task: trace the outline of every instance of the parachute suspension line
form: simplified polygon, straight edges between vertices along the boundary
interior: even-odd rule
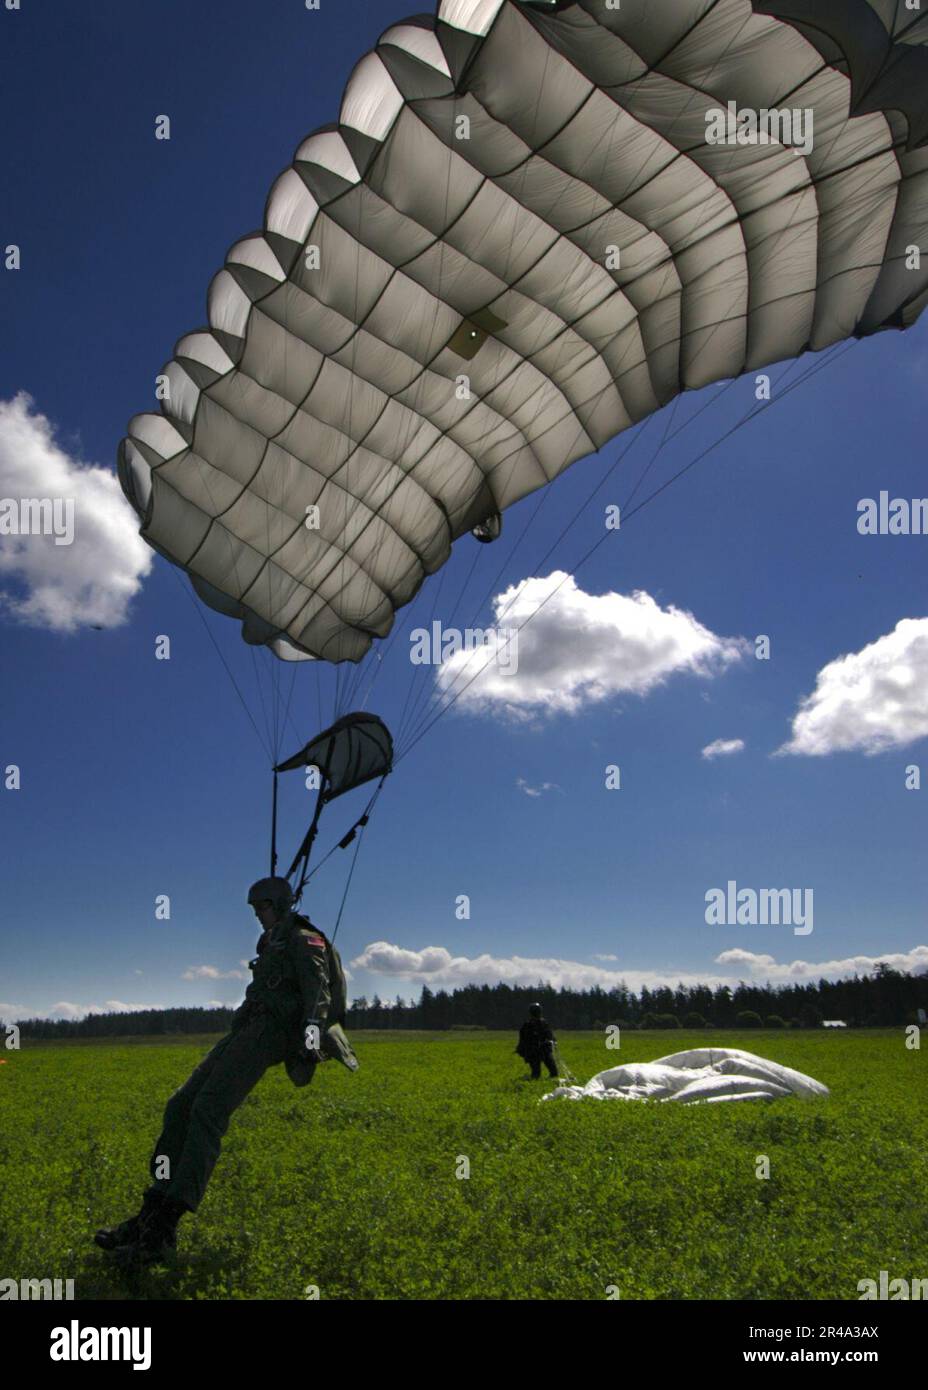
[[[271,664],[267,676],[268,701],[270,710],[272,746],[275,765],[280,753],[280,726],[282,702],[280,687],[280,662],[266,646],[264,649]]]
[[[663,434],[657,446],[652,453],[631,492],[621,507],[621,517],[625,516],[627,507],[638,491],[672,436],[671,429],[682,397],[678,394],[674,399]]]
[[[270,877],[276,877],[277,856],[277,824],[278,802],[278,774],[275,768],[273,775],[272,819],[271,838],[271,850]]]
[[[374,652],[375,659],[374,670],[372,674],[363,698],[359,704],[357,704],[356,692],[352,694],[352,706],[364,711],[366,710],[373,686],[379,673],[382,668],[384,654],[378,651]]]
[[[769,401],[764,402],[731,428],[727,433],[710,445],[658,487],[634,508],[622,516],[625,521],[639,512],[715,449],[751,421],[823,370],[855,346],[855,341],[837,345],[828,351],[824,359],[811,367],[777,396],[773,396]],[[794,361],[787,368],[778,380],[778,386],[794,367]]]
[[[778,396],[774,394],[770,399],[752,407],[738,422],[649,495],[630,512],[623,515],[624,522],[641,511],[676,481],[752,420],[762,414],[846,353],[855,345],[853,341],[835,346],[826,353],[824,360],[814,364]],[[453,697],[430,718],[407,746],[397,754],[393,765],[405,758],[438,721],[460,698],[479,676],[484,668],[480,667],[465,685],[456,692]],[[504,650],[510,645],[513,635],[517,636],[539,613],[555,595],[571,575],[567,574],[563,580],[551,591],[506,641]],[[590,547],[573,568],[575,574],[605,542],[611,538],[611,533],[606,532]],[[782,380],[795,363],[791,363],[778,380]]]
[[[274,699],[273,707],[274,715],[274,759],[276,763],[280,755],[280,739],[282,712],[281,676],[279,659],[274,658],[273,675]]]
[[[294,886],[294,902],[298,903],[308,877],[308,863],[317,833],[319,821],[324,805],[325,780],[323,777],[317,796],[313,818],[304,838],[285,876],[288,880],[292,878],[298,867],[300,874],[299,883]]]
[[[254,646],[249,646],[248,650],[251,660],[254,679],[269,747],[274,751],[274,741],[271,721],[269,717],[264,692],[264,687]]]
[[[382,651],[374,648],[373,641],[366,657],[358,665],[349,693],[348,704],[350,708],[366,709],[373,687],[383,668],[400,631],[400,625],[397,620],[397,612],[394,616],[392,631]],[[362,704],[358,702],[358,692],[371,665],[373,669]],[[439,592],[445,576],[446,567],[442,567],[439,579]]]
[[[267,755],[271,756],[270,748],[264,739],[236,680],[216,640],[202,609],[179,574],[177,569],[172,563],[170,570],[181,588],[187,595],[202,623],[231,684],[253,729],[258,740]]]
[[[331,942],[334,943],[342,918],[347,898],[356,866],[363,838],[363,825],[357,836],[351,864],[340,903],[334,929],[332,933]]]
[[[352,840],[356,840],[355,847],[349,872],[341,900],[331,940],[333,944],[340,925],[357,863],[363,839],[364,831],[367,825],[374,806],[380,794],[385,779],[381,779],[379,784],[363,814],[349,832],[334,848],[346,848]]]
[[[277,746],[273,747],[262,734],[251,708],[214,634],[201,604],[197,602],[189,584],[185,583],[176,566],[171,564],[170,572],[195,611],[203,627],[263,751],[274,764],[277,760]],[[285,716],[299,739],[299,732],[295,728],[290,711],[296,681],[298,662],[294,664]],[[316,661],[320,716],[322,707],[321,683],[318,679],[320,662]],[[275,825],[272,829],[272,837],[276,830],[276,777],[275,773],[274,803],[275,809]],[[267,657],[276,664],[278,659],[268,650]],[[261,680],[255,668],[256,682],[261,693]],[[276,851],[276,846],[272,844],[272,858]],[[255,654],[251,647],[253,663]]]
[[[410,661],[410,670],[405,700],[396,731],[396,739],[401,742],[408,724],[413,725],[417,705],[423,693],[426,682],[416,679],[416,669]],[[440,597],[449,566],[446,564],[442,569],[438,585],[435,586],[435,592],[427,626],[430,633],[434,621]],[[480,557],[480,547],[476,547],[470,571],[458,596],[450,610],[453,615],[456,611],[464,588],[468,582]]]
[[[683,424],[676,430],[665,431],[665,435],[640,474],[637,482],[623,504],[622,515],[624,517],[629,506],[663,450],[681,432],[706,409],[717,401],[735,383],[733,378],[719,391],[713,395],[712,399],[699,409]],[[682,397],[677,395],[673,403],[670,424],[672,424]]]
[[[291,675],[291,682],[280,730],[279,729],[278,738],[284,727],[288,722],[292,722],[290,712],[296,683],[297,671],[300,663],[292,662],[293,669]],[[275,763],[278,761],[279,747],[275,747]]]
[[[339,662],[335,669],[335,691],[334,706],[332,712],[333,721],[337,721],[341,714],[341,700],[340,691],[342,676],[342,666]]]

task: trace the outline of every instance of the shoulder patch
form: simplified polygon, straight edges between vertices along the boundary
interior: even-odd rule
[[[302,929],[299,934],[301,939],[307,947],[318,949],[325,949],[325,941],[323,937],[313,930]]]

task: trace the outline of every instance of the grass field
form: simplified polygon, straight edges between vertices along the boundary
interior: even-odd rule
[[[561,1034],[564,1059],[581,1081],[609,1065],[655,1058],[692,1045],[742,1047],[809,1073],[832,1088],[830,1099],[687,1107],[638,1103],[536,1102],[549,1082],[527,1083],[510,1034],[354,1034],[362,1069],[355,1076],[330,1063],[308,1089],[293,1089],[281,1068],[272,1069],[236,1114],[201,1210],[181,1223],[178,1261],[133,1279],[118,1275],[91,1242],[92,1231],[136,1210],[165,1100],[217,1038],[23,1045],[0,1070],[0,1278],[74,1278],[76,1298],[301,1299],[312,1284],[324,1299],[606,1299],[613,1285],[624,1299],[856,1299],[863,1278],[928,1276],[928,1070],[923,1052],[907,1050],[902,1029],[876,1032],[627,1033],[620,1052],[607,1052],[601,1034]],[[757,1155],[770,1158],[770,1180],[756,1177]],[[459,1155],[470,1160],[470,1177],[458,1179]]]

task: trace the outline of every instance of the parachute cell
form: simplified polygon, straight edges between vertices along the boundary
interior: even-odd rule
[[[913,323],[927,302],[928,266],[912,268],[907,252],[928,239],[928,21],[897,0],[695,0],[606,9],[599,0],[546,4],[539,0],[441,0],[436,17],[420,16],[390,28],[350,78],[337,126],[309,136],[270,193],[263,231],[236,243],[210,289],[210,328],[185,335],[166,371],[171,390],[161,414],[133,419],[120,450],[119,475],[151,545],[187,571],[205,602],[242,621],[244,637],[283,656],[357,662],[467,532],[491,539],[501,512],[681,393],[843,340]],[[778,111],[812,112],[809,140],[738,140],[737,111]],[[706,137],[723,112],[725,140]]]

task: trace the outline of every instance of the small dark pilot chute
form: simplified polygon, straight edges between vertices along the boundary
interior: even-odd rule
[[[384,780],[393,768],[393,739],[387,727],[376,715],[360,712],[346,715],[329,728],[314,737],[298,752],[274,768],[274,801],[271,860],[272,876],[276,871],[277,777],[279,773],[309,767],[317,767],[321,778],[313,819],[286,875],[290,879],[299,868],[299,879],[293,886],[297,899],[307,879],[308,863],[323,808],[338,797],[360,786],[376,780],[378,785],[364,812],[338,844],[342,849],[352,842],[357,831],[365,826]]]
[[[393,744],[389,730],[377,716],[365,713],[353,713],[345,716],[324,732],[315,736],[299,752],[277,766],[274,771],[281,772],[309,766],[317,766],[324,780],[320,790],[325,801],[329,801],[367,782],[386,775],[392,770]]]

